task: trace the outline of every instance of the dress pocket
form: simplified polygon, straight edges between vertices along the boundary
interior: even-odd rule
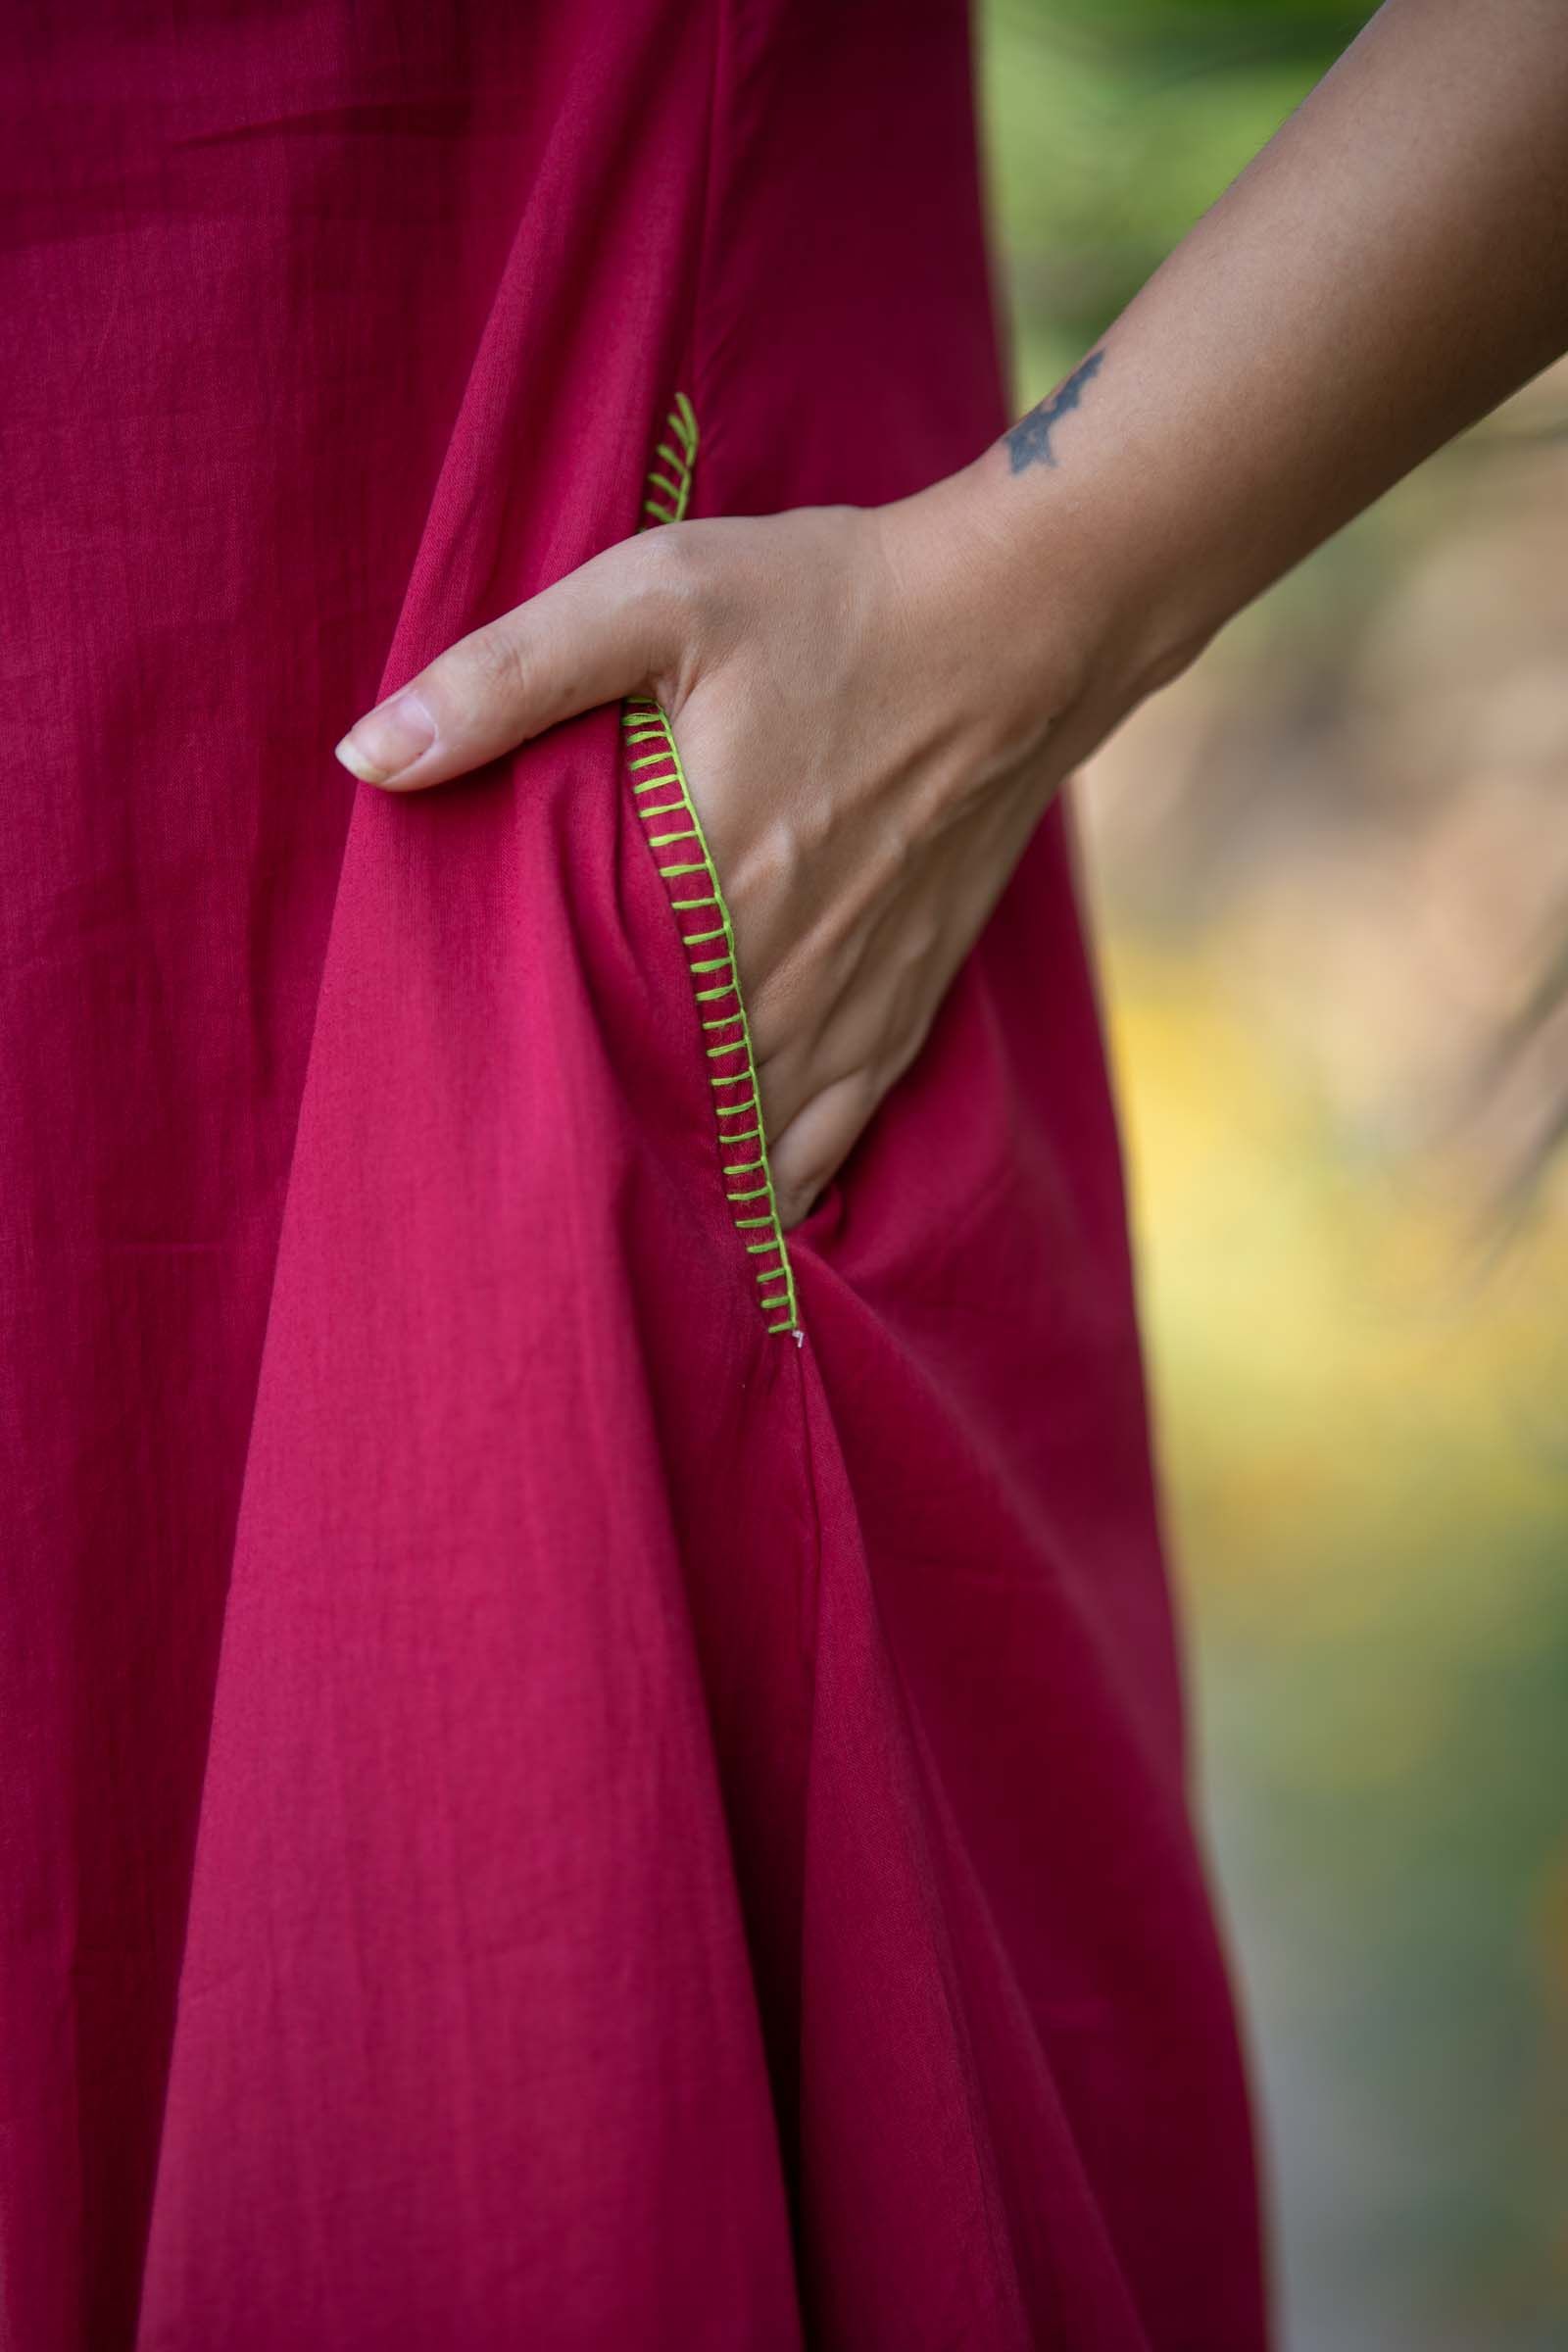
[[[714,1114],[716,1151],[733,1223],[769,1332],[800,1337],[794,1274],[777,1208],[762,1119],[760,1091],[731,918],[667,715],[652,697],[628,699],[621,711],[627,781],[671,907],[690,970]],[[642,529],[680,521],[689,504],[698,444],[697,420],[688,397],[677,392],[645,484]]]

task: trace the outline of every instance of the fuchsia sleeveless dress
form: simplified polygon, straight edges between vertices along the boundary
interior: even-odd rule
[[[0,904],[4,1545],[0,1656],[0,2340],[5,2352],[1250,2352],[1263,2341],[1256,2188],[1233,2011],[1186,1805],[1179,1680],[1150,1464],[1115,1134],[1060,813],[1044,823],[915,1064],[787,1249],[775,1227],[720,897],[657,710],[604,709],[446,791],[402,801],[352,786],[329,748],[348,721],[449,643],[642,524],[906,494],[973,458],[1004,425],[959,0],[17,0],[3,35],[5,825]]]

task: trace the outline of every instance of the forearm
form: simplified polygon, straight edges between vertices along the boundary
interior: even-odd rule
[[[1061,389],[952,482],[972,547],[983,546],[1024,642],[1044,597],[1057,618],[1064,554],[1111,666],[1110,698],[1128,704],[1180,669],[1237,611],[1415,466],[1568,348],[1568,7],[1563,0],[1389,0],[1343,58],[1149,281]]]

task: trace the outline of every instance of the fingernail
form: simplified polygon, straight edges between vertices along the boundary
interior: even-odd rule
[[[405,693],[362,718],[335,747],[335,758],[363,782],[379,785],[391,781],[431,746],[436,734],[435,721],[419,697]]]

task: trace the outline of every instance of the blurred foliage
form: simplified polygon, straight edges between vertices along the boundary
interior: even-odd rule
[[[1186,6],[1179,0],[1132,0],[1109,9],[1091,0],[991,0],[989,36],[981,52],[996,198],[1004,224],[1049,224],[1049,233],[1009,239],[1023,399],[1037,398],[1060,377],[1325,71],[1371,12],[1329,3],[1271,7],[1266,0],[1229,0],[1229,5]]]
[[[1568,2020],[1568,1609],[1564,1605],[1568,1337],[1540,1301],[1568,1295],[1568,1237],[1546,1228],[1486,1276],[1458,1256],[1445,1198],[1352,1160],[1306,1073],[1235,1012],[1222,934],[1178,956],[1115,927],[1105,956],[1139,1202],[1146,1318],[1156,1367],[1171,1526],[1191,1589],[1212,1824],[1259,2042],[1297,2348],[1490,2352],[1563,2341],[1561,2055]]]
[[[1212,1839],[1257,2054],[1290,2352],[1540,2352],[1568,2342],[1568,1166],[1521,1201],[1513,1172],[1539,1152],[1568,1089],[1560,941],[1568,934],[1568,370],[1557,371],[1428,464],[1237,620],[1192,673],[1132,717],[1079,789],[1129,1153],[1156,1422],[1192,1656]],[[1372,13],[1308,0],[985,0],[981,53],[996,209],[1015,333],[1015,413],[1059,381]]]

